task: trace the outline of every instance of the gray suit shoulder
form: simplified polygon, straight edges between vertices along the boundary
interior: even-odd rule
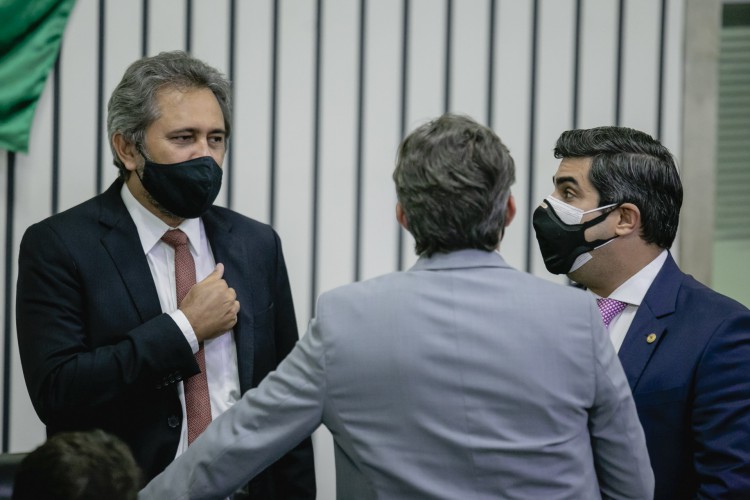
[[[586,309],[590,307],[594,299],[591,294],[574,286],[556,283],[510,267],[497,267],[498,280],[507,280],[506,284],[499,283],[498,290],[512,282],[512,287],[524,290],[537,303],[551,302],[568,307]],[[318,302],[332,303],[366,302],[376,296],[398,296],[400,291],[408,293],[413,293],[415,289],[415,280],[419,282],[419,278],[408,270],[392,272],[364,280],[335,287],[320,294]]]

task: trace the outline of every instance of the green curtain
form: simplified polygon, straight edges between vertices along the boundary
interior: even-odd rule
[[[44,88],[46,79],[57,58],[64,29],[75,0],[0,0],[0,149],[19,152],[27,152],[32,121],[37,102]]]

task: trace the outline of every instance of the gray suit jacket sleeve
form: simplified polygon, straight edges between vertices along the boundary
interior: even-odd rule
[[[593,337],[596,385],[595,400],[589,414],[589,427],[595,466],[603,499],[653,499],[654,485],[654,478],[648,457],[644,435],[626,377],[617,357],[608,335],[601,322],[599,313],[592,300],[590,309],[595,330]]]
[[[207,499],[224,498],[267,467],[313,432],[321,422],[325,389],[323,344],[312,321],[307,333],[274,372],[270,373],[258,387],[247,392],[240,401],[214,421],[202,435],[179,457],[145,487],[139,494],[139,499]]]

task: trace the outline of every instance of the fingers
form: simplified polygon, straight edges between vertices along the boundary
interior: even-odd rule
[[[240,304],[238,300],[236,300],[236,294],[232,288],[230,288],[229,291],[232,292],[234,298],[233,303],[230,309],[230,313],[232,316],[231,327],[237,325],[240,308]]]
[[[181,303],[180,308],[187,317],[200,341],[212,338],[232,328],[237,324],[240,307],[236,290],[230,287],[223,278],[224,266],[220,262],[207,277],[192,287]]]
[[[237,296],[236,292],[233,288],[229,287],[227,291],[229,295],[230,300],[233,302],[230,308],[230,312],[233,316],[233,320],[232,325],[233,327],[238,321],[238,317],[240,309],[240,304],[238,300],[237,301]]]

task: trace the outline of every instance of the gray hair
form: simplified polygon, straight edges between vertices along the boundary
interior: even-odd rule
[[[113,92],[108,103],[108,117],[107,122],[109,142],[115,166],[119,169],[121,178],[126,178],[128,172],[114,149],[113,136],[118,132],[128,141],[140,147],[144,142],[146,128],[161,116],[155,95],[163,88],[191,89],[200,88],[208,88],[215,94],[222,112],[227,139],[231,131],[232,113],[230,95],[230,82],[216,69],[182,51],[163,52],[153,57],[145,57],[131,64],[125,72],[122,79]]]
[[[478,123],[468,116],[446,114],[414,130],[404,139],[399,148],[396,167],[393,176],[399,201],[407,217],[409,231],[416,240],[415,250],[418,255],[430,255],[469,248],[491,251],[497,248],[505,224],[506,208],[511,186],[515,180],[514,162],[507,148],[492,130]]]

